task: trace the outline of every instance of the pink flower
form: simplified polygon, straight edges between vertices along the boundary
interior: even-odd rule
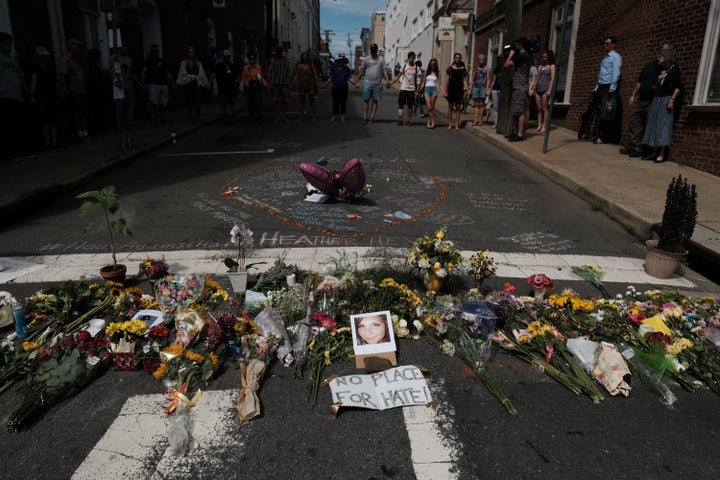
[[[541,288],[554,289],[554,282],[544,274],[533,274],[528,278],[527,283],[531,286],[536,289],[543,289]]]
[[[337,327],[337,322],[327,314],[321,311],[319,311],[314,313],[311,319],[311,326],[318,326],[326,329],[330,331],[334,331]]]
[[[507,293],[514,293],[518,290],[509,282],[505,282],[503,291]]]

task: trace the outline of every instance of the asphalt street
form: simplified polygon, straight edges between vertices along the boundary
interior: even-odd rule
[[[710,451],[720,429],[712,414],[720,400],[708,390],[689,394],[670,384],[679,402],[670,410],[640,386],[627,398],[607,397],[601,405],[574,395],[542,373],[497,351],[492,355],[489,369],[520,411],[511,418],[471,372],[424,341],[401,340],[398,352],[400,363],[426,366],[433,397],[440,402],[421,437],[429,442],[419,444],[405,409],[343,411],[335,420],[329,416],[330,394],[324,389],[314,410],[307,402],[309,383],[293,378],[292,370],[273,363],[260,390],[264,414],[250,423],[239,423],[233,406],[216,399],[233,398],[239,386],[239,370],[230,362],[206,388],[218,402],[215,422],[203,426],[214,432],[179,461],[165,456],[167,419],[162,419],[161,388],[146,372],[108,372],[74,397],[53,408],[27,432],[0,434],[3,461],[2,478],[247,478],[408,479],[423,478],[571,478],[579,474],[587,478],[714,478],[720,463]],[[316,249],[339,251],[344,247],[379,247],[400,256],[416,237],[447,224],[449,236],[467,251],[487,248],[499,253],[530,257],[588,255],[629,264],[645,255],[642,245],[625,229],[582,200],[467,131],[448,131],[443,120],[431,131],[419,117],[411,127],[395,125],[395,93],[385,92],[376,124],[361,125],[359,95],[351,93],[349,122],[308,121],[273,124],[268,116],[263,124],[212,125],[137,159],[48,204],[45,208],[0,231],[4,255],[18,257],[52,256],[60,265],[73,254],[94,261],[106,253],[102,231],[83,232],[85,222],[77,217],[77,193],[114,183],[125,201],[121,210],[135,234],[121,243],[125,255],[210,251],[219,258],[230,249],[228,232],[234,222],[245,222],[255,231],[256,257],[263,257],[263,249],[305,251],[314,256]],[[317,205],[302,201],[306,188],[296,165],[303,162],[320,163],[332,171],[354,156],[362,159],[372,190],[361,200]],[[423,474],[423,462],[441,447],[427,447],[433,437],[450,452],[442,477]],[[138,440],[140,451],[126,455],[106,448],[107,433]],[[718,292],[717,286],[688,271],[692,284],[681,288],[694,293]],[[47,284],[39,281],[3,284],[2,288],[25,296]],[[0,410],[4,421],[19,400],[17,389],[0,396]],[[497,288],[508,280],[521,287],[525,279],[509,272],[490,281],[487,288]],[[578,279],[561,282],[587,295],[598,295],[588,283]],[[329,366],[325,373],[349,374],[356,371],[351,363]],[[606,285],[614,293],[623,293],[628,284],[621,278]],[[142,425],[159,425],[152,434],[143,433]],[[656,286],[649,280],[637,289]],[[214,266],[219,281],[227,282]]]

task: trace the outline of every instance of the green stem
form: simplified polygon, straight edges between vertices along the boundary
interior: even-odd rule
[[[494,380],[485,369],[475,367],[473,370],[475,374],[479,377],[493,396],[498,399],[510,415],[517,415],[517,410]]]
[[[110,222],[109,214],[107,208],[103,208],[105,216],[106,224],[109,233],[110,241],[110,245],[113,262],[114,271],[117,267],[115,248],[114,238],[113,233],[112,226]]]

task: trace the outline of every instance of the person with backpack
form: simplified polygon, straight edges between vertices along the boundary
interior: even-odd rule
[[[408,55],[406,63],[391,82],[389,86],[391,86],[399,80],[401,81],[400,93],[398,99],[398,115],[397,126],[402,125],[403,107],[407,104],[407,125],[411,127],[411,121],[416,92],[417,92],[417,79],[419,67],[415,66],[415,53],[411,51]]]

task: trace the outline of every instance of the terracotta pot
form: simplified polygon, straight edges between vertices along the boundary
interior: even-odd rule
[[[126,278],[127,267],[122,264],[117,264],[116,266],[112,265],[106,265],[100,269],[100,273],[102,277],[106,282],[111,281],[125,284],[124,283]]]
[[[425,284],[427,291],[431,291],[436,293],[441,291],[443,286],[443,279],[435,275],[431,275],[429,280]]]
[[[687,250],[680,252],[669,252],[657,248],[658,240],[647,240],[646,243],[647,248],[645,266],[645,270],[647,274],[653,277],[661,279],[666,279],[671,277],[677,269],[683,257],[688,253]]]

